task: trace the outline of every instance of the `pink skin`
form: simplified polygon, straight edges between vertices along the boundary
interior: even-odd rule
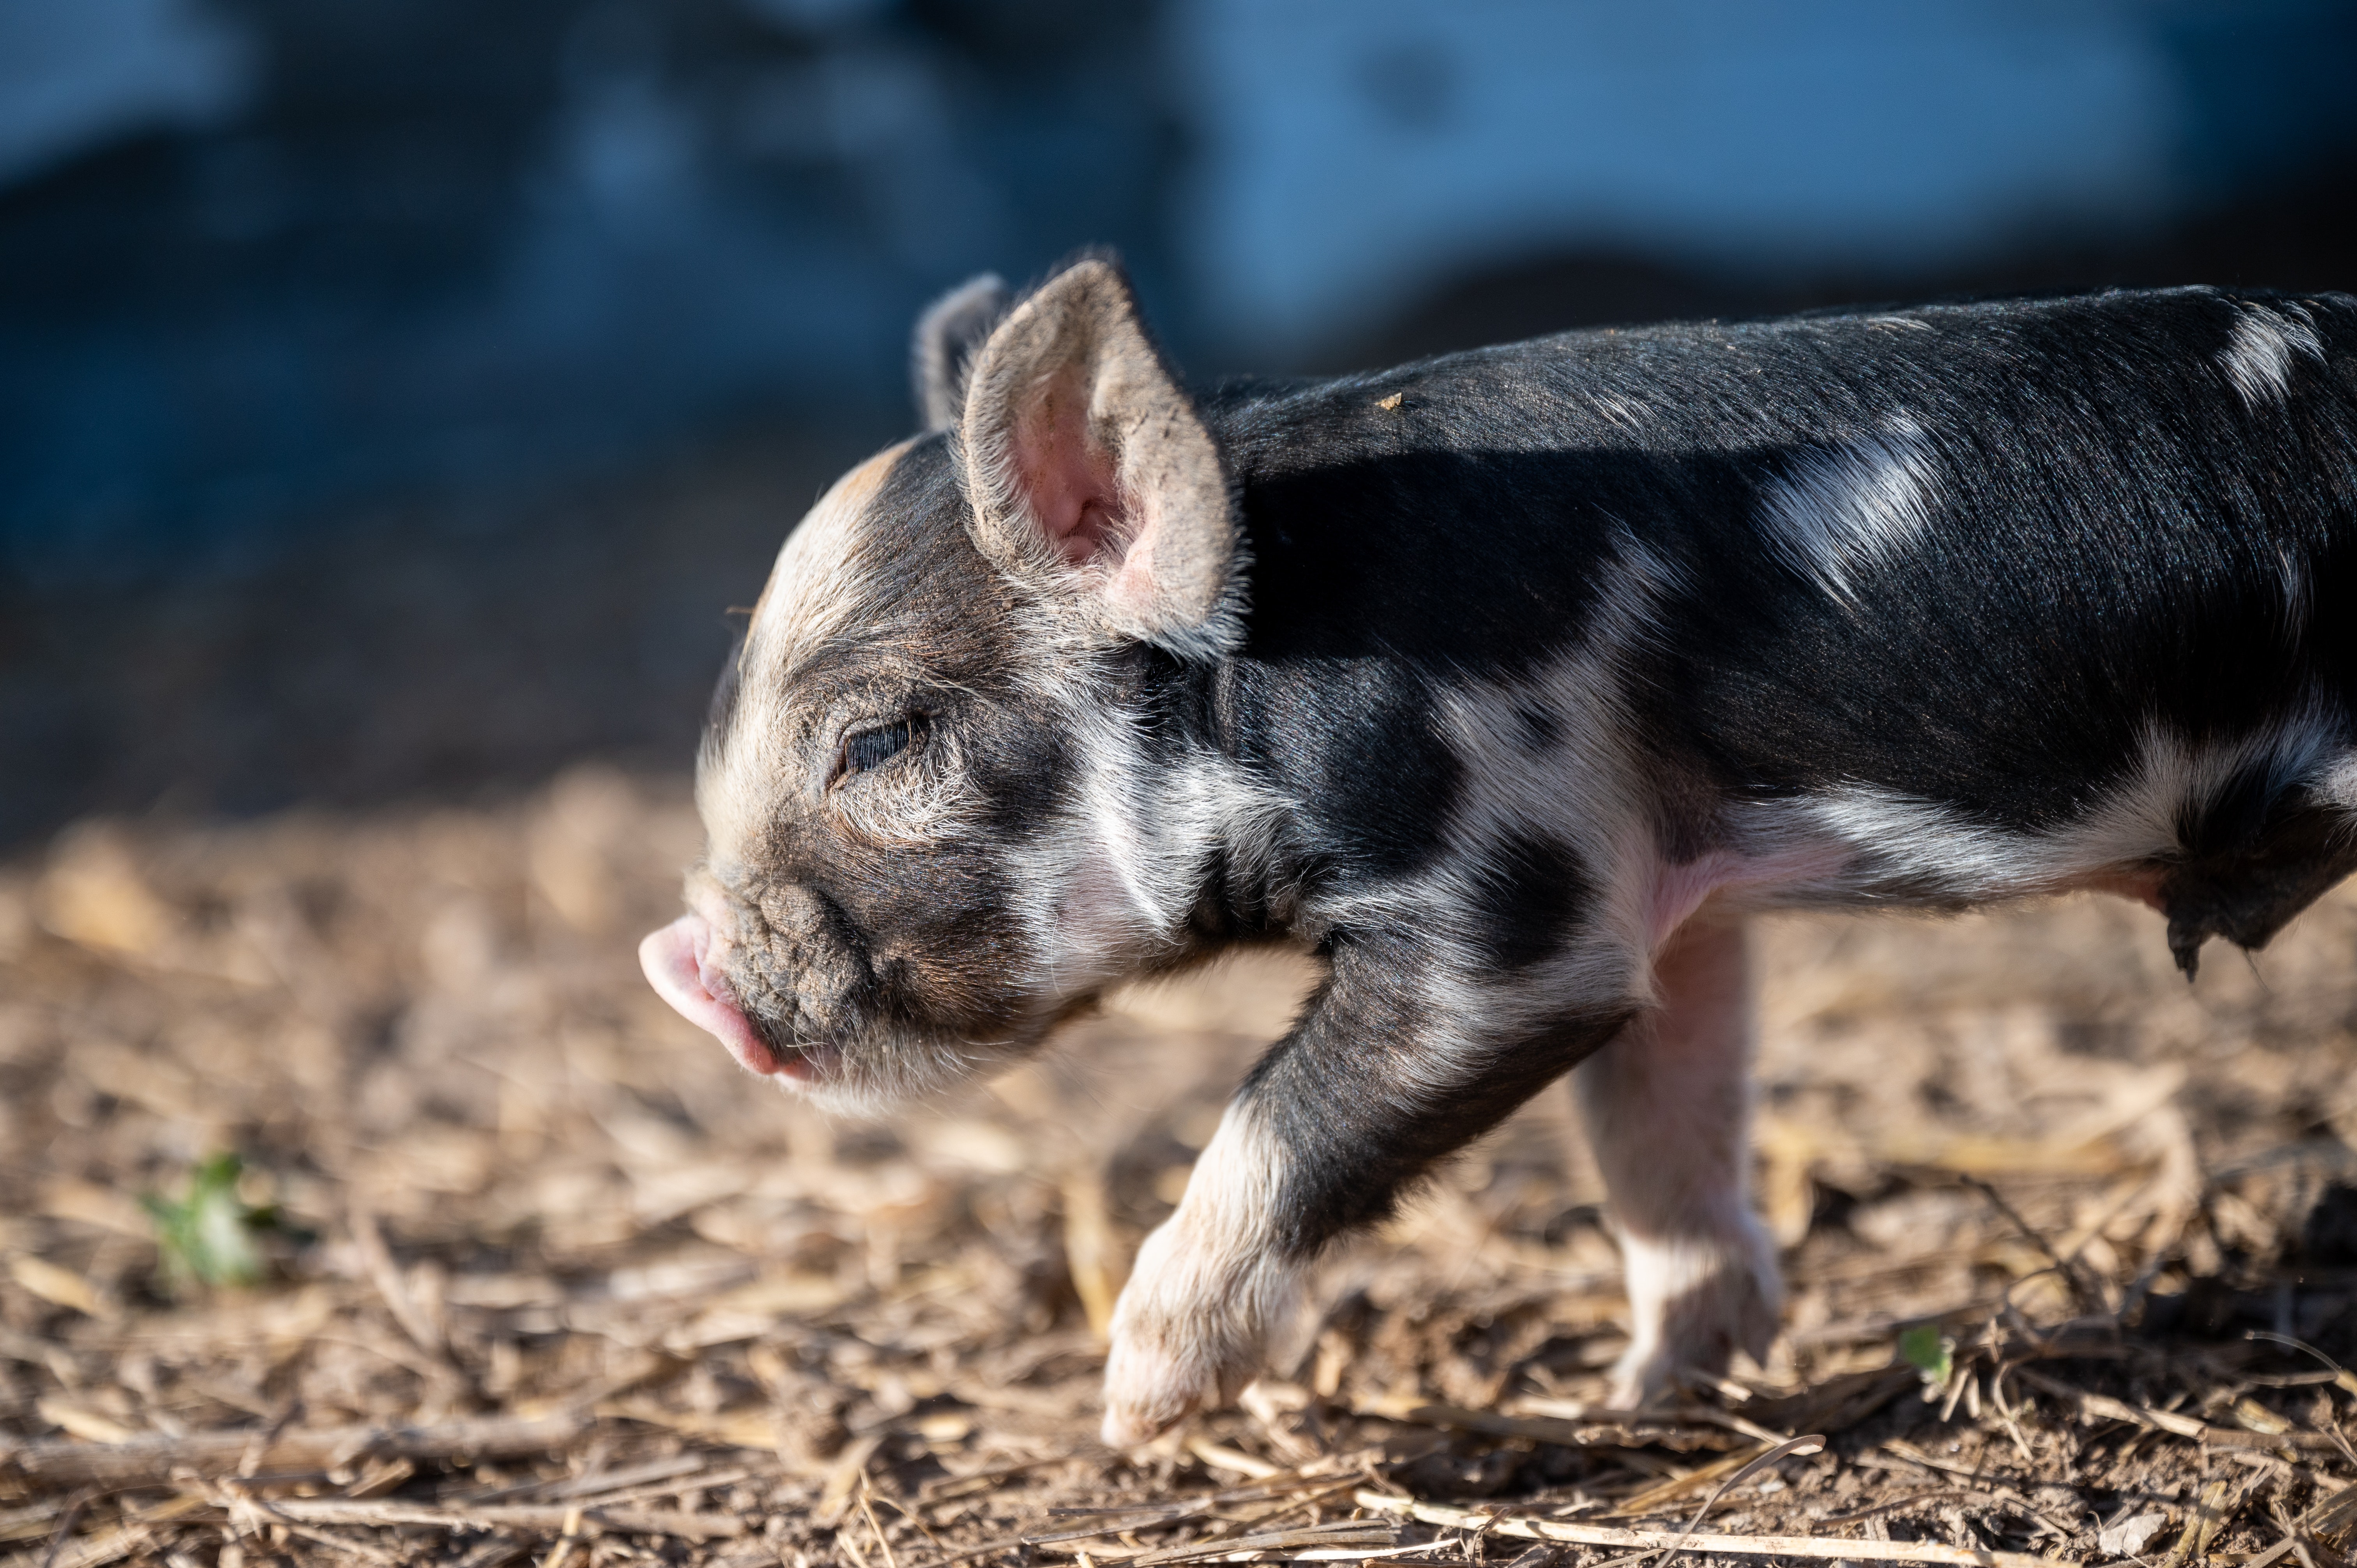
[[[1067,376],[1048,392],[1039,410],[1017,434],[1016,456],[1024,479],[1023,489],[1039,523],[1059,553],[1070,565],[1085,566],[1099,553],[1116,529],[1117,488],[1086,433],[1087,391]]]
[[[759,1034],[735,1002],[725,975],[717,966],[716,933],[703,916],[690,912],[645,938],[639,950],[642,969],[654,990],[684,1018],[716,1037],[743,1067],[756,1074],[808,1081],[817,1077],[816,1065],[805,1052],[779,1053]]]
[[[1751,861],[1730,851],[1712,851],[1687,864],[1657,865],[1648,901],[1646,938],[1649,950],[1656,953],[1708,901],[1724,894],[1729,905],[1740,905],[1749,896],[1832,874],[1841,866],[1841,854],[1835,846],[1824,845]]]
[[[1632,1343],[1611,1376],[1611,1402],[1631,1409],[1658,1391],[1671,1375],[1688,1363],[1717,1370],[1737,1348],[1763,1358],[1775,1333],[1781,1294],[1773,1246],[1750,1213],[1746,1193],[1752,1037],[1751,986],[1744,926],[1713,913],[1681,927],[1654,954],[1654,981],[1661,1003],[1577,1069],[1573,1082],[1621,1240],[1632,1314]]]
[[[1742,908],[1760,896],[1835,873],[1843,863],[1839,846],[1823,844],[1800,852],[1751,861],[1727,851],[1712,851],[1690,863],[1657,866],[1647,902],[1647,942],[1656,953],[1706,903],[1717,897],[1729,909]],[[2092,891],[2115,895],[2166,914],[2159,871],[2133,865],[2061,878],[2042,888],[2025,890],[2054,894]]]

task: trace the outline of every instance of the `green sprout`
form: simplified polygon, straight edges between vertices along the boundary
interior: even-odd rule
[[[1943,1336],[1937,1325],[1922,1325],[1903,1330],[1898,1337],[1897,1347],[1900,1358],[1916,1369],[1929,1388],[1944,1388],[1953,1371],[1953,1341]]]
[[[156,1229],[166,1277],[175,1294],[186,1294],[194,1286],[242,1287],[260,1283],[266,1266],[258,1239],[261,1232],[276,1228],[275,1208],[250,1206],[237,1193],[242,1163],[235,1153],[221,1153],[204,1161],[193,1169],[185,1197],[176,1201],[150,1193],[140,1199]]]

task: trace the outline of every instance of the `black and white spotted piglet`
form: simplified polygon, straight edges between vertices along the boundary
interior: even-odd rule
[[[2255,948],[2357,863],[2357,300],[2175,290],[1572,334],[1334,380],[1183,392],[1150,343],[1116,268],[1089,258],[1016,302],[985,279],[936,306],[918,333],[925,430],[842,478],[789,537],[716,698],[697,779],[710,843],[682,918],[643,946],[655,986],[742,1062],[832,1105],[863,1110],[1018,1058],[1104,987],[1264,939],[1308,943],[1327,972],[1298,1022],[1244,1080],[1173,1218],[1146,1241],[1115,1314],[1105,1434],[1135,1441],[1239,1390],[1311,1259],[1389,1210],[1421,1175],[1568,1070],[1609,1188],[1634,1316],[1615,1397],[1641,1400],[1675,1370],[1766,1351],[1778,1318],[1778,1270],[1744,1194],[1750,1012],[1744,918],[1762,908],[1837,906],[1932,908],[2097,887],[2152,904],[2188,973],[2209,936]]]

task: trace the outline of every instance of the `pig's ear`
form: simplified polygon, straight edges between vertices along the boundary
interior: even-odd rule
[[[1182,651],[1210,651],[1229,642],[1235,628],[1229,585],[1237,569],[1237,537],[1227,478],[1211,433],[1147,338],[1128,285],[1112,263],[1090,257],[1062,272],[1016,307],[991,335],[975,360],[960,426],[975,542],[1003,570],[1052,585],[1118,632]]]
[[[984,273],[939,298],[919,317],[910,348],[913,391],[923,430],[929,432],[952,428],[959,423],[975,353],[1006,312],[1011,296],[997,275]]]

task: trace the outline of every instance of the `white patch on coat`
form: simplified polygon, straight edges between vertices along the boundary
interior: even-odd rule
[[[1230,759],[1200,748],[1174,759],[1150,754],[1139,714],[1103,707],[1100,690],[1083,679],[1059,691],[1039,687],[1060,709],[1060,727],[1077,757],[1075,785],[1061,819],[1028,839],[1009,859],[1017,908],[1041,963],[1039,990],[1058,1002],[1081,996],[1180,952],[1188,922],[1215,856],[1224,852],[1248,876],[1271,864],[1295,808]]]
[[[1599,1008],[1645,1001],[1648,911],[1642,872],[1655,853],[1645,781],[1627,738],[1636,731],[1621,674],[1657,624],[1656,606],[1679,585],[1673,569],[1640,542],[1624,534],[1614,542],[1612,564],[1580,643],[1523,680],[1450,688],[1441,705],[1452,744],[1465,765],[1469,786],[1451,835],[1450,866],[1466,878],[1490,849],[1516,838],[1553,842],[1572,852],[1596,897],[1580,940],[1532,970],[1531,983],[1550,996]],[[1543,759],[1530,757],[1519,714],[1525,707],[1544,713],[1565,739]],[[1469,881],[1458,897],[1469,902],[1480,897],[1479,881]]]
[[[1268,1335],[1286,1317],[1298,1295],[1305,1267],[1285,1260],[1276,1242],[1275,1207],[1281,1191],[1283,1154],[1244,1102],[1232,1103],[1190,1177],[1178,1208],[1143,1244],[1114,1314],[1105,1378],[1104,1442],[1119,1447],[1143,1442],[1195,1410],[1214,1407],[1237,1394],[1258,1369]]]
[[[2287,641],[2296,648],[2306,633],[2310,615],[2312,596],[2307,566],[2303,559],[2287,546],[2278,545],[2277,558],[2286,600],[2285,629]]]
[[[1858,583],[1867,574],[1910,551],[1930,529],[1937,494],[1936,477],[1920,429],[1902,418],[1878,433],[1856,436],[1838,446],[1796,454],[1785,473],[1763,486],[1760,495],[1762,531],[1771,548],[1795,570],[1846,603],[1856,600]]]
[[[2234,779],[2261,765],[2278,787],[2325,782],[2330,758],[2344,754],[2346,725],[2319,704],[2309,704],[2282,720],[2225,744],[2201,746],[2158,724],[2147,727],[2130,776],[2075,822],[2042,833],[2014,832],[1977,823],[1952,805],[1908,797],[1867,785],[1853,785],[1760,812],[1760,818],[1795,817],[1804,832],[1824,834],[1865,860],[1810,892],[1841,895],[1889,885],[1933,898],[1970,901],[2066,891],[2108,870],[2131,866],[2180,852],[2180,824],[2201,818]]]
[[[2357,749],[2341,752],[2323,771],[2316,786],[2317,791],[2325,800],[2357,816]],[[2352,822],[2352,829],[2357,829],[2357,822]]]
[[[2284,402],[2288,397],[2294,355],[2305,355],[2320,365],[2325,361],[2324,350],[2309,312],[2300,305],[2287,303],[2276,307],[2244,301],[2240,307],[2229,345],[2221,354],[2221,366],[2248,408],[2256,413]]]

